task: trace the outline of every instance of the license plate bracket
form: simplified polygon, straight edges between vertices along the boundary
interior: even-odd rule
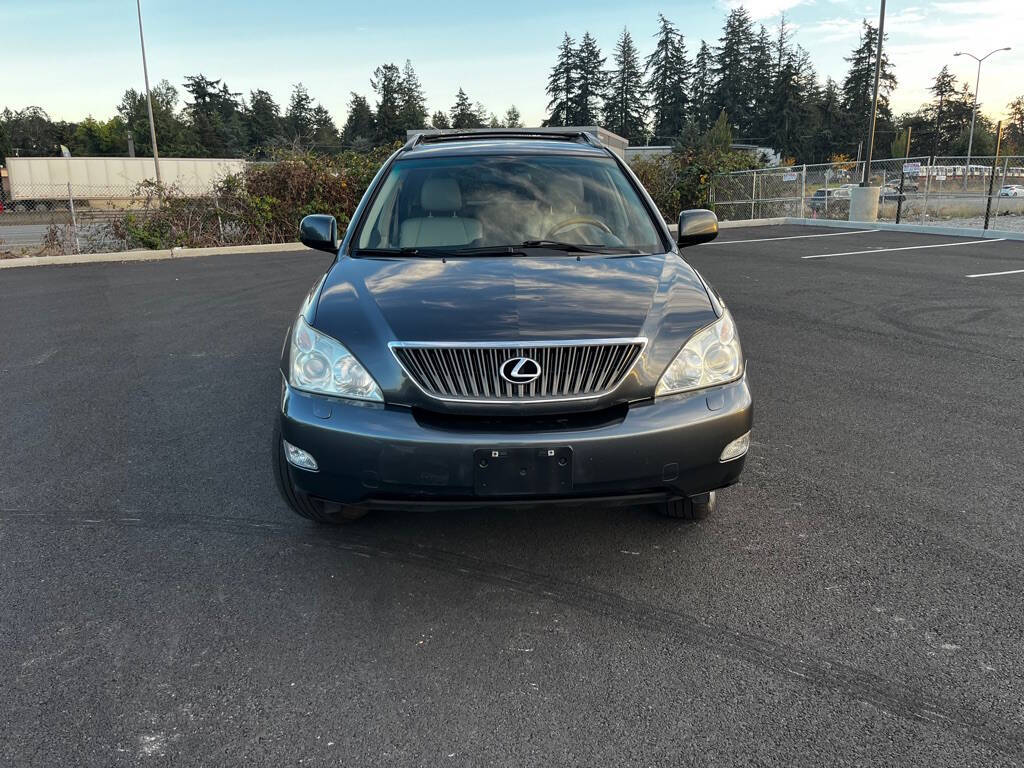
[[[482,496],[555,495],[572,490],[572,448],[563,446],[559,447],[526,448],[522,447],[483,449],[474,450],[474,488],[476,494]]]

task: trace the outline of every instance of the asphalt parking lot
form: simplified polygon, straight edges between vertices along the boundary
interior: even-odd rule
[[[0,680],[0,766],[266,765],[1004,766],[1024,764],[1024,457],[1024,243],[779,225],[724,230],[720,239],[687,255],[728,301],[741,331],[756,399],[754,443],[742,483],[720,494],[718,514],[697,525],[667,521],[644,507],[378,513],[340,531],[316,528],[290,513],[276,494],[270,470],[270,429],[280,387],[276,366],[285,326],[331,257],[312,252],[0,270]]]

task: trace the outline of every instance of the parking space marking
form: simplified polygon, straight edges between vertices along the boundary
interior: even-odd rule
[[[967,278],[974,278],[999,276],[1024,273],[1024,269],[1013,270],[988,273],[982,273],[966,275]]]
[[[718,245],[742,243],[753,243],[782,240],[825,237],[850,235],[877,232],[880,230],[874,229],[868,229],[866,230],[860,230],[815,234],[755,239],[731,240],[726,240],[709,243],[706,245]]]
[[[800,257],[803,259],[816,259],[840,256],[883,253],[888,252],[912,250],[919,249],[936,248],[960,246],[1001,242],[1005,240],[1004,238],[994,238],[992,239],[936,244],[931,244],[890,248],[883,248],[858,251],[827,254],[811,255]]]

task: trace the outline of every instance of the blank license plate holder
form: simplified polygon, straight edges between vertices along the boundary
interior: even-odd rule
[[[515,447],[510,448],[478,449],[474,451],[474,488],[476,494],[482,496],[555,495],[572,490],[572,449],[568,447],[532,448]]]

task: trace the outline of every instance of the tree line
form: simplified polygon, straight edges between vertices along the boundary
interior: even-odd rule
[[[302,83],[294,86],[287,105],[282,108],[267,90],[251,90],[247,96],[231,90],[226,82],[199,73],[184,78],[184,104],[178,89],[165,79],[150,90],[160,154],[170,157],[247,157],[259,160],[280,149],[335,153],[346,149],[365,150],[404,139],[407,130],[432,126],[441,128],[522,127],[520,114],[513,104],[501,119],[459,89],[451,109],[428,116],[424,91],[412,64],[408,60],[402,68],[392,62],[376,67],[369,82],[375,101],[352,92],[346,121],[339,130],[329,111],[312,97]],[[128,153],[129,141],[139,156],[152,155],[152,149],[145,92],[129,89],[124,94],[113,117],[105,121],[89,117],[77,123],[52,120],[42,108],[33,106],[16,111],[6,107],[0,114],[0,162],[7,156],[54,156],[64,144],[74,156],[122,156]]]
[[[857,45],[845,59],[849,69],[841,81],[819,78],[807,51],[793,40],[793,31],[784,14],[774,30],[754,24],[748,12],[741,6],[727,13],[720,38],[712,44],[701,39],[692,57],[684,36],[671,20],[660,14],[651,53],[642,56],[628,28],[621,31],[608,64],[595,38],[587,31],[578,42],[566,32],[559,47],[547,83],[547,125],[601,125],[629,139],[632,144],[680,144],[692,147],[723,115],[737,141],[769,147],[798,162],[817,162],[856,155],[866,141],[872,104],[878,29],[864,19]],[[968,84],[958,83],[944,66],[931,85],[933,100],[911,113],[894,116],[889,99],[897,84],[893,64],[882,50],[875,156],[904,155],[909,127],[912,155],[966,154],[973,99]],[[1008,105],[1010,119],[1005,138],[1007,150],[1024,153],[1024,95]],[[995,126],[990,119],[978,113],[973,155],[994,152]]]
[[[726,131],[737,141],[772,148],[793,161],[815,162],[856,157],[866,139],[872,98],[878,31],[865,20],[857,44],[846,58],[848,69],[841,81],[819,78],[807,51],[793,40],[793,31],[784,14],[774,30],[755,24],[743,7],[728,12],[718,41],[689,44],[675,23],[659,14],[650,52],[644,56],[627,28],[619,35],[609,61],[589,31],[577,40],[565,32],[546,83],[548,126],[603,126],[637,144],[668,144],[693,148]],[[164,79],[151,90],[160,151],[166,156],[263,158],[282,148],[334,153],[346,149],[362,150],[403,139],[408,128],[522,127],[520,112],[512,105],[500,118],[459,88],[451,108],[429,114],[424,90],[411,61],[401,67],[391,62],[376,67],[370,79],[370,95],[351,93],[345,122],[339,130],[330,112],[300,84],[294,86],[287,105],[279,105],[267,90],[232,91],[224,81],[197,74],[186,77],[180,90]],[[63,143],[76,155],[126,155],[130,137],[139,156],[152,154],[145,93],[129,88],[109,120],[85,119],[77,123],[52,121],[41,107],[0,111],[0,155],[54,155]],[[973,97],[969,84],[959,82],[944,66],[931,85],[932,99],[914,112],[894,116],[889,102],[897,80],[890,58],[882,56],[875,155],[966,155]],[[1003,152],[1024,154],[1024,98],[1011,101]],[[995,151],[995,125],[979,112],[972,154],[983,155]]]

